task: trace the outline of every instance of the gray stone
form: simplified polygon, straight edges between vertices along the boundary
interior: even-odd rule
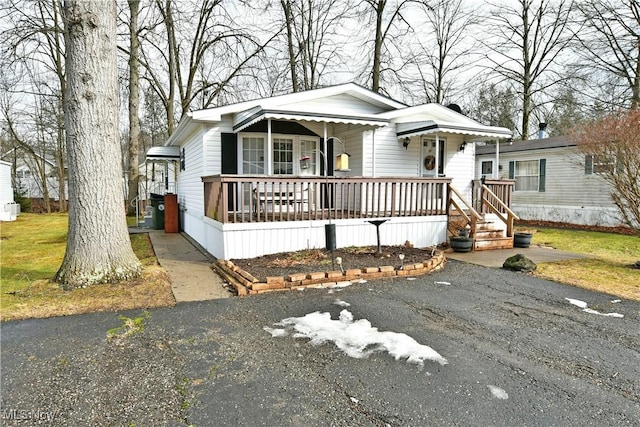
[[[535,271],[537,267],[536,263],[528,258],[521,254],[517,254],[508,258],[507,258],[503,264],[503,268],[508,270],[517,271],[523,271],[530,272]]]

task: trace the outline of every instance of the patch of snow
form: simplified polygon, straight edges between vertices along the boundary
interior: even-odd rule
[[[451,284],[450,282],[442,281],[434,281],[434,285],[441,285],[450,286]]]
[[[504,390],[501,388],[494,385],[487,385],[493,396],[499,399],[508,399],[508,393]]]
[[[361,283],[367,283],[367,280],[363,279],[360,279],[357,283],[363,284]]]
[[[585,313],[593,314],[610,317],[622,318],[625,316],[622,314],[613,312],[611,313],[604,313],[588,308],[588,304],[586,302],[574,299],[569,298],[565,298],[569,303],[577,306],[583,309],[582,311],[587,312]]]
[[[448,364],[447,360],[429,346],[420,344],[406,334],[385,331],[381,332],[365,319],[354,320],[352,313],[345,309],[340,312],[339,320],[333,320],[330,313],[313,312],[301,317],[293,317],[284,319],[275,325],[284,327],[283,331],[293,331],[293,338],[309,338],[312,345],[321,345],[327,342],[332,342],[347,355],[354,358],[367,358],[371,353],[386,351],[397,360],[402,359],[423,367],[425,360],[435,361],[443,365]],[[270,332],[274,336],[283,336],[287,334],[276,335]]]
[[[564,298],[571,304],[577,306],[584,309],[585,307],[586,309],[588,305],[586,302],[579,300],[568,298]]]
[[[407,277],[407,280],[412,281],[417,279],[414,277]]]
[[[272,328],[266,326],[262,329],[264,330],[269,333],[270,333],[272,337],[278,337],[285,336],[288,334],[286,330],[282,329]]]
[[[355,403],[359,403],[359,400],[358,399],[354,397],[350,397],[350,400]]]
[[[617,300],[612,300],[611,303],[619,303],[622,301],[619,299],[615,299]]]
[[[344,288],[352,285],[352,282],[348,281],[340,281],[342,282],[337,282],[336,284],[331,286],[331,288]]]
[[[588,313],[599,315],[603,316],[621,318],[625,316],[622,314],[613,312],[609,313],[605,313],[599,312],[595,310],[587,308],[586,308],[582,310]]]
[[[336,299],[333,304],[342,307],[349,307],[351,304],[341,300],[337,299]]]

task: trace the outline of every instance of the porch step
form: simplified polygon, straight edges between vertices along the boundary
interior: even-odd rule
[[[474,240],[474,250],[477,251],[499,249],[508,249],[513,248],[513,237],[506,237],[484,238],[480,239],[476,237]]]
[[[504,237],[504,231],[499,229],[489,229],[485,230],[477,230],[474,237],[478,240],[484,240],[494,238],[499,238]]]

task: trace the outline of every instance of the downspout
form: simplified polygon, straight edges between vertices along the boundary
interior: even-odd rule
[[[372,177],[376,177],[376,159],[375,152],[376,154],[375,145],[375,134],[376,128],[374,127],[372,131]]]
[[[435,161],[435,178],[439,177],[439,165],[441,160],[440,157],[440,146],[439,135],[436,131],[435,140],[436,144]]]
[[[325,154],[322,155],[324,167],[324,173],[325,177],[328,176],[328,163],[327,159],[328,155],[328,150],[327,152],[328,145],[327,141],[328,137],[327,126],[327,122],[323,122],[323,147],[321,152]]]
[[[272,156],[272,149],[273,151],[272,142],[272,123],[270,117],[267,121],[267,149],[266,158],[267,162],[265,170],[267,175],[273,175]]]
[[[499,167],[499,143],[500,143],[499,139],[497,140],[496,141],[496,153],[495,162],[496,162],[493,175],[494,175],[494,179],[499,179],[498,173]]]

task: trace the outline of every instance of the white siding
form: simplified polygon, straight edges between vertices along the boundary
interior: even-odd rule
[[[346,94],[342,94],[324,98],[320,98],[302,102],[283,105],[283,108],[293,111],[308,112],[343,115],[374,114],[386,111],[390,108],[384,109],[381,107]]]
[[[441,137],[446,138],[445,157],[445,165],[444,172],[446,177],[452,178],[452,184],[470,203],[472,195],[472,182],[474,178],[475,147],[475,143],[467,143],[464,151],[460,151],[460,147],[464,141],[464,137],[460,135],[447,135]]]
[[[178,201],[180,205],[181,212],[182,228],[197,241],[202,244],[201,240],[202,222],[204,215],[204,186],[201,179],[203,175],[204,164],[203,147],[204,128],[200,128],[199,130],[188,136],[180,147],[181,153],[184,148],[184,159],[185,169],[178,172]]]
[[[205,228],[201,235],[206,236],[203,245],[211,254],[221,259],[250,258],[266,254],[325,247],[325,221],[307,221],[276,223],[230,224],[223,225],[205,218]],[[446,216],[395,218],[380,226],[381,245],[401,245],[408,241],[416,247],[428,247],[446,241]],[[357,246],[372,246],[377,244],[375,227],[364,220],[336,220],[336,247]]]

